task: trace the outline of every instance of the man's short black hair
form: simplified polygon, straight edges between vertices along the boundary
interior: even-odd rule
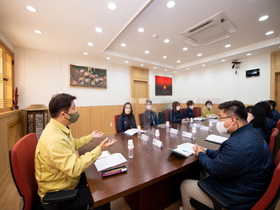
[[[76,99],[76,97],[69,94],[64,93],[53,95],[49,103],[49,108],[50,114],[52,118],[56,118],[58,115],[60,111],[68,111],[69,107],[70,108],[72,101]]]
[[[272,106],[272,107],[274,110],[277,105],[277,103],[276,102],[272,100],[269,100],[267,101],[270,106]]]
[[[220,109],[224,111],[224,113],[225,113],[230,116],[230,115],[234,115],[235,116],[239,119],[243,119],[243,120],[247,121],[247,112],[244,104],[240,101],[236,100],[231,100],[233,101],[228,101],[220,104],[218,107]]]

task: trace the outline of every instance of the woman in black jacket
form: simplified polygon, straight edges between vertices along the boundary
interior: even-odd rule
[[[136,128],[136,124],[131,103],[127,102],[126,102],[123,107],[123,110],[118,120],[118,131],[121,133],[125,132],[127,130],[132,128]]]

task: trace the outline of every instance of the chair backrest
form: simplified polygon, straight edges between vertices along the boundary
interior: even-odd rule
[[[274,127],[270,136],[269,147],[271,152],[273,153],[274,152],[274,148],[277,135],[279,135],[279,129],[275,128]]]
[[[170,121],[170,114],[171,110],[167,110],[166,109],[165,114],[166,121]]]
[[[120,117],[120,113],[119,115],[115,115],[114,118],[115,129],[115,133],[119,133],[118,126],[118,118]]]
[[[194,116],[197,117],[201,116],[201,107],[195,107],[193,108],[194,114]]]
[[[185,116],[184,112],[186,108],[181,108],[180,111],[183,115],[184,116]]]
[[[142,114],[144,113],[139,113],[138,115],[139,125],[142,127],[140,128],[144,127],[142,120]]]
[[[280,120],[278,120],[276,124],[276,129],[277,127],[280,131]]]
[[[276,168],[274,171],[274,173],[270,184],[267,190],[260,200],[253,206],[252,210],[269,209],[275,209],[275,207],[279,199],[280,195],[279,184],[280,186],[280,150],[279,150],[275,159],[276,164]]]
[[[21,138],[9,151],[10,167],[13,179],[16,186],[19,194],[22,198],[24,203],[23,208],[25,210],[29,210],[33,209],[33,205],[35,201],[38,196],[37,192],[38,188],[35,176],[35,168],[34,159],[37,142],[37,137],[35,133],[30,133]]]

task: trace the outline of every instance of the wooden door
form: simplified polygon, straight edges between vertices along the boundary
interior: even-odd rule
[[[270,95],[270,99],[276,101],[277,104],[276,109],[279,113],[280,111],[280,52],[273,52],[275,53],[271,53],[271,74]]]
[[[277,104],[276,108],[275,108],[279,113],[280,111],[280,97],[279,99],[280,95],[280,73],[276,73],[275,76],[275,93],[274,91],[275,96],[275,100]]]
[[[140,125],[138,117],[138,114],[143,113],[145,110],[145,100],[149,98],[149,70],[147,69],[136,67],[131,67],[131,101],[133,108],[133,110],[135,117],[137,125]]]

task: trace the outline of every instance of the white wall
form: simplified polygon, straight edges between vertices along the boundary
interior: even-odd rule
[[[236,75],[234,70],[232,67],[231,62],[226,62],[222,64],[184,72],[176,74],[174,80],[175,80],[174,87],[175,92],[174,97],[181,102],[185,102],[188,100],[192,100],[196,103],[204,103],[207,99],[211,99],[213,103],[218,103],[229,100],[239,100],[246,104],[254,104],[261,100],[265,100],[270,98],[270,54],[259,55],[261,56],[250,57],[242,60]],[[246,78],[245,74],[246,70],[255,69],[260,68],[260,76],[256,77]]]

